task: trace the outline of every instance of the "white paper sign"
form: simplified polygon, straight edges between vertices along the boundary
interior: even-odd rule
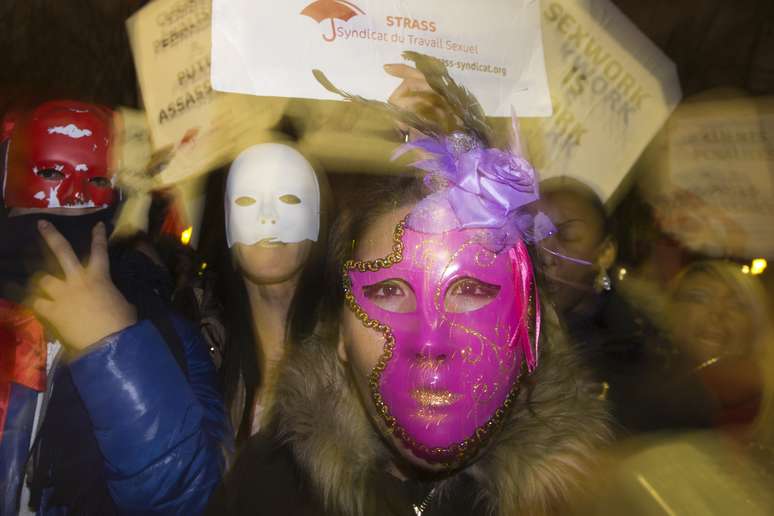
[[[212,83],[215,90],[248,94],[338,100],[315,80],[311,71],[319,68],[340,88],[370,98],[386,100],[400,82],[383,71],[383,64],[402,62],[401,52],[412,50],[443,59],[454,77],[475,93],[487,113],[492,116],[508,116],[512,107],[522,116],[548,116],[552,113],[544,66],[538,0],[489,0],[482,2],[455,0],[404,0],[400,2],[377,0],[213,0]]]
[[[637,158],[668,117],[681,98],[681,91],[674,64],[608,0],[543,0],[541,10],[546,65],[554,109],[553,117],[522,123],[532,159],[542,178],[565,175],[578,179],[595,189],[604,201],[609,201],[619,188]]]

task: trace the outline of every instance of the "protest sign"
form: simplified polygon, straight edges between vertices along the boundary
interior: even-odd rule
[[[542,26],[546,67],[554,110],[553,117],[526,121],[522,125],[533,162],[543,178],[566,175],[582,181],[597,191],[603,201],[611,201],[637,158],[680,100],[681,92],[674,64],[608,0],[547,0],[541,3]]]
[[[111,154],[112,168],[116,173],[119,187],[125,192],[147,191],[152,189],[153,178],[146,172],[152,157],[152,149],[147,119],[144,111],[120,106],[114,109],[113,126],[113,143],[111,147]]]
[[[454,77],[476,94],[485,110],[491,116],[510,114],[512,105],[521,116],[549,116],[551,112],[543,59],[538,0],[489,0],[485,3],[456,0],[405,0],[399,3],[376,0],[285,0],[281,2],[265,0],[213,0],[212,82],[215,90],[258,95],[282,96],[316,99],[340,99],[317,83],[310,71],[320,68],[338,87],[366,97],[385,101],[400,81],[383,73],[383,64],[401,62],[402,51],[412,50],[442,59]]]
[[[210,79],[211,17],[211,0],[154,0],[134,15],[126,22],[143,102],[147,115],[154,152],[164,152],[168,159],[162,164],[159,176],[162,184],[173,184],[224,164],[244,147],[267,138],[263,132],[277,123],[282,115],[286,99],[281,99],[222,94],[213,90]]]
[[[774,241],[771,230],[774,225],[774,99],[752,99],[737,98],[719,100],[694,100],[679,106],[657,141],[644,157],[640,184],[646,198],[652,205],[660,226],[690,249],[712,256],[761,257],[774,258]]]

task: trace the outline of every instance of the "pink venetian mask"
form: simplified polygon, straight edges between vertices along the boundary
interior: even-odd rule
[[[344,266],[346,296],[349,306],[366,325],[382,332],[385,337],[384,351],[370,378],[372,399],[385,422],[416,456],[434,463],[457,464],[473,453],[498,425],[516,392],[523,363],[530,372],[536,365],[538,351],[531,346],[530,333],[537,340],[540,323],[539,304],[536,298],[531,261],[523,241],[495,252],[488,244],[489,232],[481,229],[453,229],[437,234],[414,231],[402,223],[396,227],[394,253],[383,259],[363,262],[349,261]]]

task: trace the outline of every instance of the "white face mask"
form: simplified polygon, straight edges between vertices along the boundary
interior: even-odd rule
[[[317,178],[310,164],[298,151],[286,145],[269,143],[252,146],[241,153],[232,164],[227,178],[225,205],[227,241],[230,248],[237,243],[248,245],[264,240],[273,242],[296,243],[306,240],[316,241],[319,235],[320,205],[320,193]]]

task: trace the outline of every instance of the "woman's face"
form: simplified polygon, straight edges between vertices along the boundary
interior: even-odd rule
[[[314,243],[308,239],[297,243],[285,243],[273,241],[263,241],[250,245],[238,243],[232,247],[232,253],[242,274],[254,283],[264,285],[282,283],[296,277],[304,267]]]
[[[256,284],[273,284],[285,282],[297,276],[303,267],[310,253],[314,241],[318,240],[320,228],[320,189],[316,174],[304,156],[290,146],[276,143],[266,143],[252,146],[244,150],[233,162],[227,178],[225,200],[226,232],[227,242],[243,275]]]
[[[720,278],[706,272],[693,272],[683,278],[672,297],[670,315],[673,319],[673,336],[677,345],[700,362],[724,355],[744,355],[751,350],[755,336],[754,324],[751,311],[752,307],[740,297],[737,291]]]
[[[348,363],[356,384],[368,411],[402,456],[414,464],[433,469],[440,464],[457,464],[468,457],[483,439],[476,439],[477,432],[492,433],[514,393],[525,353],[531,355],[528,326],[530,298],[533,294],[531,263],[523,243],[495,254],[480,244],[483,232],[475,230],[456,230],[437,235],[418,233],[405,226],[398,240],[403,244],[402,256],[395,264],[370,270],[353,268],[345,276],[350,286],[349,310],[343,310],[339,353]],[[407,207],[376,219],[357,246],[355,260],[370,261],[386,258],[394,249],[396,227],[409,212]],[[469,453],[462,443],[472,443]]]
[[[547,281],[547,288],[555,305],[560,313],[565,313],[570,310],[592,291],[595,277],[598,272],[597,260],[605,237],[602,218],[596,208],[580,194],[569,191],[558,191],[543,193],[544,210],[549,216],[557,230],[555,234],[541,242],[540,258]]]
[[[314,170],[304,156],[294,149],[283,144],[267,143],[253,146],[243,151],[233,162],[227,178],[225,201],[226,235],[229,248],[238,243],[248,246],[258,243],[299,243],[305,240],[317,241],[320,227],[320,193],[319,184]]]

